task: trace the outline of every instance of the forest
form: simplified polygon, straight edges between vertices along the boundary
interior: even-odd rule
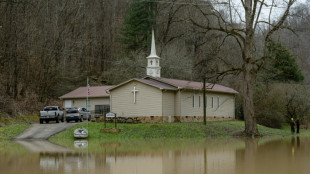
[[[114,85],[132,78],[145,77],[146,58],[149,54],[152,28],[155,32],[157,55],[161,57],[162,77],[197,81],[202,81],[205,77],[208,82],[226,85],[239,91],[240,95],[236,96],[236,115],[238,119],[253,120],[270,127],[281,127],[282,123],[288,122],[291,117],[300,117],[305,123],[310,117],[309,103],[310,63],[309,57],[310,49],[310,1],[300,2],[293,0],[273,0],[269,1],[247,0],[163,0],[52,0],[0,0],[0,117],[17,117],[24,114],[34,114],[45,105],[61,105],[60,96],[81,86],[86,86],[86,78],[90,77],[90,86],[103,85]]]

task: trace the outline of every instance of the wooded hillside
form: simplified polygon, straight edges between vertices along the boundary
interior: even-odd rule
[[[161,57],[162,77],[201,81],[203,77],[207,77],[207,81],[219,83],[240,90],[242,78],[240,73],[220,74],[233,66],[242,66],[240,59],[242,52],[231,34],[205,28],[197,24],[208,24],[213,27],[221,26],[227,29],[240,28],[245,24],[239,20],[233,20],[239,15],[230,9],[238,9],[239,5],[230,0],[225,3],[197,0],[169,0],[165,1],[143,0],[70,0],[65,1],[57,0],[27,0],[23,1],[5,0],[0,2],[0,113],[15,116],[19,113],[35,113],[45,104],[59,104],[58,97],[80,86],[86,86],[86,76],[90,77],[90,85],[107,85],[116,84],[134,77],[145,77],[146,58],[149,54],[151,28],[155,30],[157,54]],[[286,79],[284,80],[272,78],[274,74],[286,72],[285,68],[276,66],[274,54],[270,54],[270,61],[264,61],[265,66],[261,69],[257,79],[257,92],[266,88],[266,84],[290,83],[303,83],[302,87],[310,83],[310,62],[309,58],[310,48],[310,37],[309,33],[310,21],[310,5],[308,1],[307,4],[296,4],[292,7],[284,23],[271,37],[274,42],[280,44],[279,48],[286,50],[296,65],[297,70],[303,76],[303,80]],[[271,25],[260,25],[255,32],[255,41],[253,46],[255,57],[262,56],[265,48],[263,39],[274,20],[269,20]],[[237,113],[240,113],[241,105],[241,99],[237,107]],[[263,106],[262,102],[255,101],[258,107]],[[274,7],[285,4],[272,4]],[[271,91],[269,85],[267,91]]]

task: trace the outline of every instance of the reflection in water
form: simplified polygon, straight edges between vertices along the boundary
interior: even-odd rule
[[[291,139],[282,139],[274,141],[267,141],[263,143],[258,139],[243,139],[238,141],[230,139],[220,141],[213,139],[197,143],[188,143],[185,145],[178,142],[166,144],[162,142],[157,143],[149,143],[137,142],[129,144],[123,143],[105,143],[91,144],[91,142],[74,142],[75,151],[68,150],[54,153],[50,151],[26,153],[12,153],[8,152],[0,154],[0,171],[7,174],[24,173],[40,174],[38,173],[81,174],[87,173],[94,174],[154,174],[248,174],[259,174],[263,173],[282,174],[296,173],[301,174],[309,172],[308,157],[310,154],[310,149],[308,146],[310,138],[303,138],[293,136]],[[86,146],[84,149],[75,149],[76,145],[79,147]],[[99,149],[95,151],[90,150],[95,147]]]
[[[235,173],[246,174],[257,174],[261,173],[282,174],[288,173],[287,174],[293,173],[304,174],[309,173],[310,169],[308,162],[308,157],[310,154],[310,149],[308,146],[310,139],[309,137],[304,137],[302,138],[293,136],[289,139],[282,139],[274,141],[264,143],[259,145],[259,143],[255,140],[248,142],[245,139],[245,148],[236,151],[237,158],[236,169]]]
[[[74,147],[78,149],[82,149],[88,147],[88,141],[86,140],[78,140],[74,141]]]
[[[63,162],[64,158],[61,156],[64,154],[54,154],[50,153],[46,154],[42,153],[40,155],[39,161],[40,159],[40,169],[43,169],[45,171],[52,171],[56,172],[63,168],[64,160]]]

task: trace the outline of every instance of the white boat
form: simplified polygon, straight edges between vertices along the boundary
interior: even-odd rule
[[[82,127],[78,128],[74,131],[74,138],[87,138],[88,136],[88,130]]]

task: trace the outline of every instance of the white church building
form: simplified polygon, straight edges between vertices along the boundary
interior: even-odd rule
[[[160,57],[157,56],[155,46],[154,32],[152,32],[152,38],[151,53],[147,58],[147,65],[146,72],[147,76],[143,78],[134,78],[106,90],[110,97],[110,111],[116,113],[117,117],[122,118],[126,120],[131,119],[140,122],[203,122],[203,83],[190,81],[164,78],[161,77]],[[207,120],[231,120],[235,119],[235,96],[238,92],[231,88],[215,84],[206,83],[207,92],[206,93],[206,110]]]

